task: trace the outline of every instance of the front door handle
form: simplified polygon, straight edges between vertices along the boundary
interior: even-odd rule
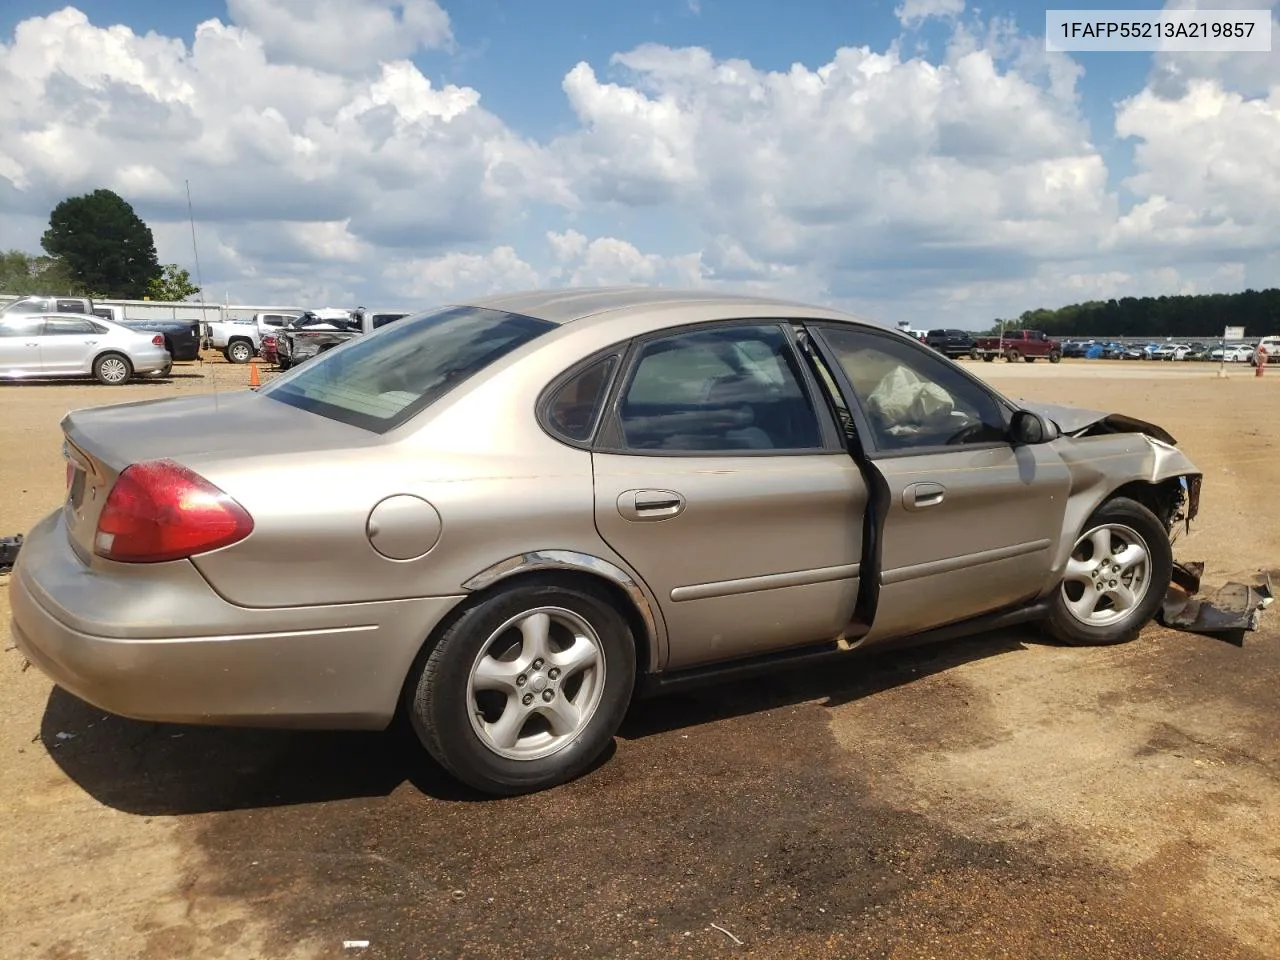
[[[665,520],[679,515],[685,507],[685,498],[677,492],[666,490],[644,489],[624,491],[619,497],[617,503],[619,513],[626,519],[632,521],[644,521]]]
[[[945,489],[941,484],[930,482],[917,482],[907,486],[903,492],[902,499],[904,508],[908,510],[919,510],[942,503],[945,496]]]

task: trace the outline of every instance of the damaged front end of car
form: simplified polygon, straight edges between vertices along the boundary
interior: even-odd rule
[[[1022,402],[1023,407],[1052,422],[1059,430],[1058,450],[1071,473],[1072,483],[1067,514],[1068,528],[1077,527],[1106,499],[1116,495],[1129,497],[1147,506],[1162,522],[1173,538],[1180,528],[1187,531],[1199,512],[1203,473],[1177,446],[1175,438],[1160,426],[1126,415],[1058,405]]]
[[[1176,445],[1176,439],[1161,427],[1130,416],[1047,404],[1022,404],[1026,408],[1054,422],[1061,434],[1060,452],[1071,473],[1073,482],[1067,511],[1071,522],[1081,522],[1106,498],[1123,495],[1144,504],[1160,519],[1174,542],[1199,514],[1203,474]],[[1200,595],[1204,562],[1175,561],[1172,583],[1157,618],[1163,626],[1194,633],[1229,634],[1258,630],[1261,612],[1273,602],[1272,582],[1266,573],[1256,585],[1229,581],[1205,596]]]

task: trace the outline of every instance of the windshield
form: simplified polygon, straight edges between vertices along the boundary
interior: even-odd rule
[[[49,306],[49,302],[44,299],[31,298],[12,301],[0,307],[0,315],[7,314],[28,314],[45,312]]]
[[[406,422],[464,380],[544,333],[555,328],[555,323],[487,308],[459,306],[408,317],[320,356],[259,391],[262,395],[338,421],[382,434]]]

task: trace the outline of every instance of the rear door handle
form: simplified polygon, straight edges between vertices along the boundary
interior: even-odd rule
[[[907,486],[903,492],[902,499],[904,508],[908,510],[919,510],[942,503],[945,496],[945,489],[941,484],[930,482],[917,482]]]
[[[617,503],[619,513],[626,519],[633,521],[649,521],[669,519],[680,514],[685,506],[685,498],[675,491],[663,490],[645,489],[624,491],[619,497]]]

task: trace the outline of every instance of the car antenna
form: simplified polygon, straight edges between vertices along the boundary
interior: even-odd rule
[[[188,203],[189,219],[192,240],[194,264],[196,272],[197,288],[200,306],[200,318],[198,330],[202,330],[207,319],[206,307],[204,297],[194,218],[189,179],[184,180]],[[218,396],[217,379],[215,374],[213,384],[216,410],[218,403]],[[201,353],[201,366],[203,366],[203,357]]]

